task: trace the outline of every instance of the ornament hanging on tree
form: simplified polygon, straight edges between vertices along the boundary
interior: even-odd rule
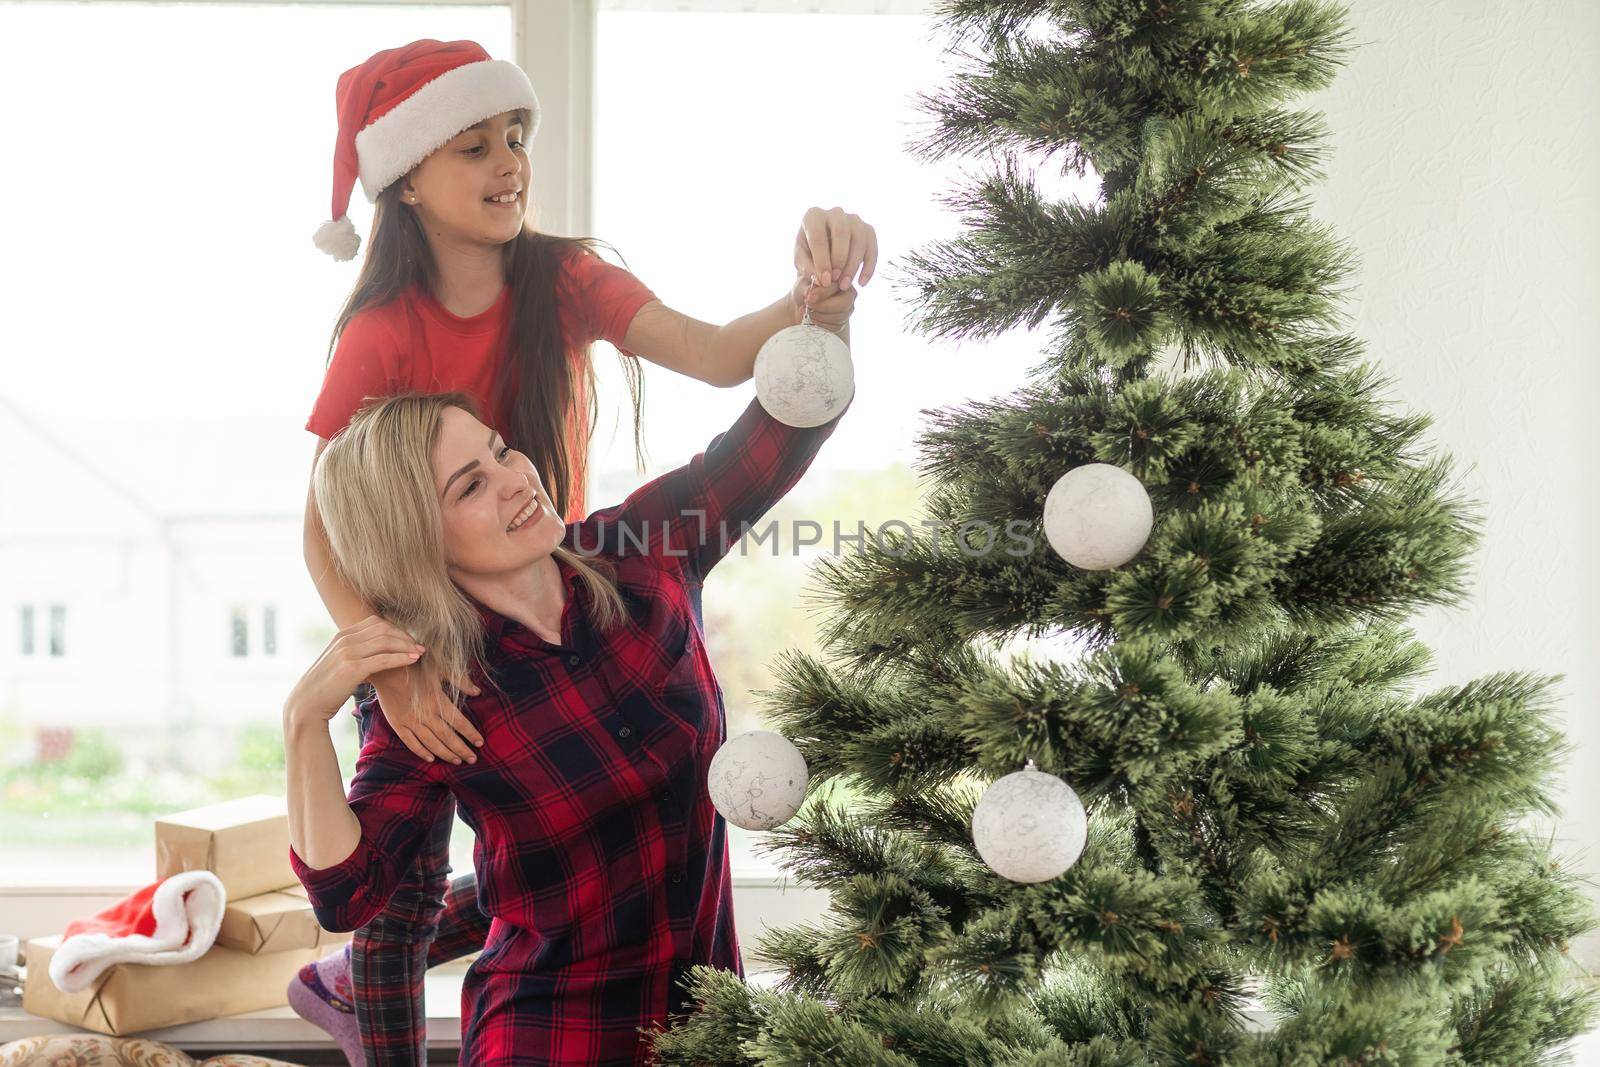
[[[1153,526],[1153,508],[1147,491],[1137,477],[1117,466],[1103,463],[1091,463],[1071,469],[1057,480],[1047,494],[1043,516],[1045,535],[1052,548],[1069,563],[1084,570],[1104,570],[1118,567],[1134,557],[1144,547]]]
[[[783,328],[766,340],[758,352],[753,369],[757,395],[764,409],[777,420],[795,428],[809,428],[831,421],[847,407],[854,393],[853,364],[848,346],[834,332],[811,322],[810,306],[805,307],[801,324]]]
[[[1080,856],[1086,841],[1086,813],[1075,791],[1058,777],[1037,770],[1031,758],[1023,770],[1006,775],[990,785],[974,808],[972,823],[973,841],[983,861],[995,872],[1012,881],[1030,883],[1048,881],[1071,867]]]
[[[788,738],[772,731],[754,730],[742,733],[726,740],[713,757],[707,775],[708,791],[715,807],[727,821],[745,829],[766,830],[783,824],[797,811],[804,797],[808,782],[808,770],[803,756]]]

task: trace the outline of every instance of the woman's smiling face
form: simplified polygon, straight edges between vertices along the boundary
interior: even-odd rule
[[[435,490],[439,494],[446,565],[453,580],[474,576],[491,577],[520,570],[552,552],[562,542],[566,529],[529,458],[507,446],[497,433],[462,408],[447,405],[442,411],[439,433],[431,456]]]
[[[401,199],[417,211],[426,231],[499,245],[513,239],[523,228],[528,200],[528,181],[531,169],[524,140],[524,112],[509,111],[485,120],[461,132],[429,156],[404,180]]]

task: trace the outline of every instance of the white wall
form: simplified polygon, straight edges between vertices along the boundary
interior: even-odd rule
[[[1482,502],[1485,521],[1469,608],[1427,610],[1414,619],[1418,634],[1435,652],[1436,670],[1427,687],[1444,687],[1504,669],[1567,675],[1557,689],[1578,754],[1569,761],[1560,838],[1590,872],[1600,874],[1600,696],[1600,581],[1592,558],[1600,542],[1600,496],[1594,472],[1600,425],[1593,408],[1600,384],[1600,6],[1590,0],[1358,0],[1350,7],[1356,49],[1335,84],[1309,101],[1328,116],[1332,155],[1313,210],[1351,244],[1359,259],[1350,330],[1369,344],[1368,356],[1395,379],[1396,402],[1436,416],[1428,438],[1457,457],[1464,492]],[[1578,949],[1593,965],[1600,957],[1593,940]]]

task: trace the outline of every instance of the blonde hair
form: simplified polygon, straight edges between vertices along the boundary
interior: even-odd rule
[[[338,573],[373,611],[424,645],[453,702],[476,662],[488,677],[482,619],[472,600],[450,579],[445,562],[442,511],[434,487],[431,453],[438,439],[445,407],[455,406],[482,420],[470,394],[460,392],[430,393],[406,392],[375,400],[362,407],[322,451],[313,471],[313,489]],[[576,571],[591,593],[590,620],[600,632],[610,631],[628,616],[609,561],[594,561],[560,545],[552,552]],[[426,696],[413,691],[413,701]]]

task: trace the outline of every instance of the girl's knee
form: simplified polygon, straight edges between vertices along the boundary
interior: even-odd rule
[[[358,932],[361,951],[369,953],[387,946],[404,946],[414,948],[425,955],[437,931],[437,920],[405,916],[380,916]]]

